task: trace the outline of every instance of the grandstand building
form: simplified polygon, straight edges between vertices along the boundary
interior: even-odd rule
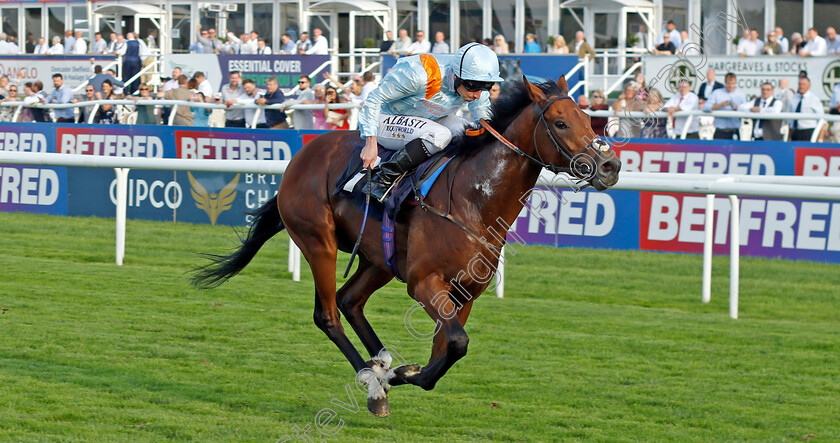
[[[735,35],[735,24],[721,15],[740,16],[749,27],[756,28],[762,37],[773,27],[781,26],[787,35],[814,27],[822,31],[835,24],[840,15],[840,2],[833,0],[485,0],[454,1],[446,0],[387,1],[361,0],[285,1],[246,0],[233,3],[218,3],[196,0],[153,2],[55,1],[4,1],[0,10],[3,32],[16,38],[23,53],[29,33],[35,39],[63,36],[67,29],[82,30],[88,39],[96,31],[101,31],[106,40],[109,33],[137,32],[145,39],[153,29],[158,29],[159,46],[163,52],[186,52],[196,37],[196,25],[218,28],[238,34],[255,30],[275,46],[285,32],[295,38],[303,30],[319,26],[324,30],[334,54],[377,49],[385,30],[407,29],[412,37],[415,30],[423,30],[430,39],[438,31],[444,32],[451,48],[475,39],[491,38],[497,34],[504,34],[512,52],[523,52],[526,34],[533,33],[544,52],[555,35],[563,35],[567,42],[573,41],[575,32],[581,29],[596,51],[634,46],[640,26],[644,24],[653,39],[667,21],[674,21],[678,30],[702,29],[719,23]],[[710,54],[732,54],[735,46],[720,37],[703,42]]]

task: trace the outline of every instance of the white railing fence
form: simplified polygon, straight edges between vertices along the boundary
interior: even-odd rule
[[[840,178],[788,176],[715,175],[623,172],[619,181],[612,189],[622,190],[691,193],[708,195],[706,211],[702,298],[703,303],[710,301],[713,224],[711,220],[714,209],[714,195],[727,195],[731,201],[730,252],[730,318],[738,318],[740,233],[739,196],[747,196],[840,201]],[[24,165],[114,168],[117,176],[116,233],[116,264],[122,265],[125,252],[125,218],[127,203],[127,182],[130,169],[169,170],[277,174],[284,174],[288,161],[271,162],[240,160],[233,161],[211,160],[158,159],[127,157],[110,157],[62,154],[28,153],[0,151],[0,163]],[[295,281],[300,281],[300,252],[290,240],[289,267]],[[496,295],[503,298],[504,288],[504,262],[500,261],[497,277]],[[559,177],[544,171],[536,185],[555,187]]]

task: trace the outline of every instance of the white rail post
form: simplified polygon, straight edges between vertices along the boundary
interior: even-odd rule
[[[706,199],[705,228],[705,233],[703,257],[702,299],[702,303],[709,303],[711,294],[711,276],[712,266],[713,244],[714,204],[715,194],[707,194]]]
[[[297,282],[301,281],[300,273],[301,269],[301,252],[299,248],[295,245],[294,247],[295,251],[294,258],[294,268],[292,273],[293,275],[293,281]]]
[[[296,247],[294,242],[290,237],[289,241],[288,256],[288,272],[294,272],[295,252]]]
[[[731,203],[730,244],[730,316],[733,320],[738,318],[739,291],[739,263],[740,241],[739,204],[738,196],[730,194],[729,198]]]
[[[504,298],[504,268],[505,264],[504,255],[504,244],[500,251],[500,256],[499,263],[497,268],[496,277],[496,296],[499,298]]]
[[[125,254],[125,243],[126,223],[128,176],[130,168],[114,168],[117,182],[116,191],[116,264],[121,267]]]

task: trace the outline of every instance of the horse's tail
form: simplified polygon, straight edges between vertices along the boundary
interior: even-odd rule
[[[201,254],[211,262],[192,270],[191,282],[196,288],[205,289],[217,287],[237,274],[246,267],[263,245],[272,237],[285,228],[280,216],[277,205],[277,194],[262,206],[254,211],[249,213],[254,219],[247,236],[241,240],[241,245],[234,251],[227,255]]]

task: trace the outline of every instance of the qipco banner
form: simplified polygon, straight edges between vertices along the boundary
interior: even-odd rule
[[[275,161],[288,160],[301,148],[305,136],[307,141],[321,132],[315,131],[225,129],[154,126],[81,125],[20,123],[12,125],[0,125],[0,150],[124,157]],[[133,170],[129,173],[127,217],[154,220],[236,225],[242,225],[249,222],[245,212],[256,208],[275,194],[281,176],[254,174],[193,173],[189,172]],[[60,215],[114,217],[117,183],[112,169],[50,167],[28,167],[0,164],[0,210],[55,214]]]
[[[715,70],[716,81],[723,83],[725,74],[734,73],[738,82],[736,88],[748,96],[760,96],[760,85],[765,82],[770,82],[778,93],[779,83],[783,78],[788,79],[790,89],[797,90],[800,71],[806,71],[811,82],[811,89],[822,101],[830,100],[834,86],[840,82],[840,60],[836,57],[767,56],[755,57],[725,56],[668,56],[646,55],[644,59],[644,71],[647,88],[659,90],[666,99],[678,90],[678,82],[685,79],[692,85],[692,91],[697,92],[701,84],[706,81],[706,76],[709,69]]]
[[[528,199],[513,229],[516,236],[529,243],[550,245],[701,253],[703,248],[706,199],[704,195],[649,192],[609,191],[601,193],[589,190],[576,193],[567,189],[538,188]],[[831,176],[840,177],[840,145],[770,142],[751,142],[647,140],[635,139],[616,150],[622,162],[622,171],[725,174]],[[739,199],[741,253],[745,255],[840,262],[840,202],[811,201],[746,197]],[[715,199],[714,218],[714,253],[727,253],[729,249],[731,205],[726,195]]]

